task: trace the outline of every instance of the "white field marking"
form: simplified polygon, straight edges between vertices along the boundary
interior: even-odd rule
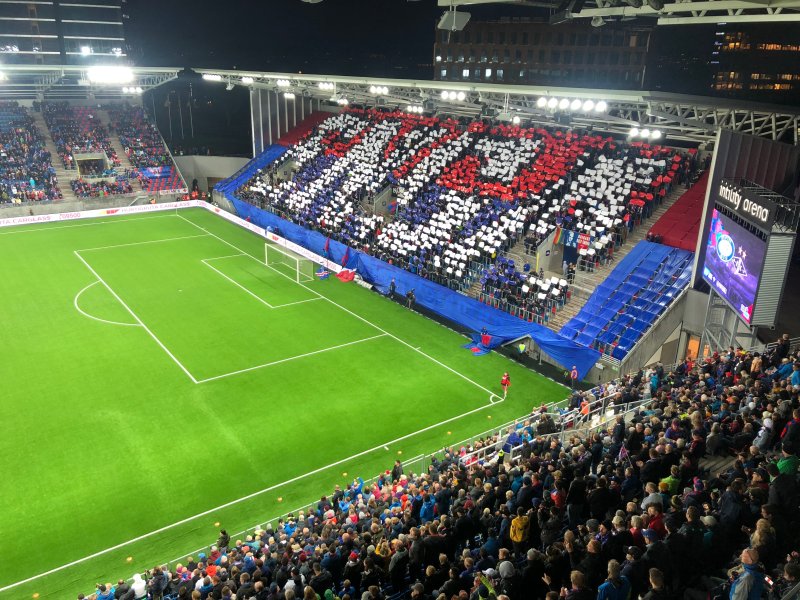
[[[211,265],[205,260],[201,259],[201,262],[224,278],[260,302],[266,306],[271,309],[275,308],[274,306],[250,290],[221,271]]]
[[[227,257],[218,257],[210,259],[201,259],[201,262],[238,287],[271,309],[278,309],[308,302],[322,300],[318,297],[276,305],[271,304],[253,292],[218,269],[207,263],[207,261],[242,256],[245,254],[240,254]]]
[[[142,325],[138,323],[126,323],[107,320],[91,315],[80,308],[79,301],[80,296],[87,290],[100,282],[99,280],[91,283],[78,292],[74,298],[74,306],[79,313],[91,319],[104,323],[113,325],[138,327]]]
[[[5,235],[26,233],[40,231],[50,231],[71,228],[86,227],[116,223],[123,223],[154,219],[173,218],[177,216],[174,214],[162,214],[158,216],[132,218],[111,218],[95,217],[103,220],[97,222],[76,224],[59,226],[59,227],[47,225],[43,227],[29,228],[24,229],[11,227],[9,231],[0,231],[0,235]]]
[[[89,270],[109,291],[131,315],[137,322],[153,339],[164,351],[180,368],[189,378],[192,382],[196,384],[197,380],[175,356],[155,335],[122,299],[100,276],[79,253],[79,251],[73,251],[78,258]],[[4,590],[0,588],[0,593]]]
[[[488,389],[459,372],[424,352],[414,347],[409,343],[405,341],[336,302],[303,284],[297,282],[289,276],[282,273],[278,269],[273,269],[278,273],[302,287],[358,319],[399,342],[475,386],[486,392],[492,397],[499,398],[499,396]],[[181,215],[177,214],[176,216],[181,219],[212,236],[229,246],[245,254],[254,260],[263,265],[262,261],[233,244],[200,226]]]
[[[337,345],[322,349],[290,357],[277,360],[272,362],[250,367],[227,373],[199,380],[196,383],[200,384],[260,369],[306,357],[334,350],[384,337],[387,335],[385,334],[378,335]]]
[[[465,417],[490,407],[490,405],[483,405],[469,411],[407,434],[385,443],[363,451],[279,483],[215,507],[118,544],[25,579],[0,587],[0,593],[13,589],[19,586],[56,573],[154,536],[177,527],[267,493],[281,487],[288,485],[351,461],[378,450],[403,441],[417,435]]]
[[[239,254],[234,254],[230,255],[215,257],[210,258],[202,259],[205,263],[205,261],[210,261],[219,260],[237,257],[240,256],[244,256],[244,253],[237,253]]]
[[[184,236],[152,240],[119,244],[75,250],[75,252],[83,252],[116,248],[142,245],[175,241],[187,239],[192,239],[204,237],[208,237],[208,234],[198,234],[200,235]]]

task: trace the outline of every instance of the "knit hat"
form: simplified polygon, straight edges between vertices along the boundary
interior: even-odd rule
[[[645,529],[642,533],[643,536],[648,539],[654,540],[658,540],[659,536],[657,532],[653,529]]]
[[[349,558],[350,561],[354,561],[358,560],[358,553],[354,551],[350,553]]]

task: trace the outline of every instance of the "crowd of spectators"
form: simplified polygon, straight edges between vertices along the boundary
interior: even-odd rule
[[[112,181],[104,180],[94,181],[81,179],[71,180],[71,187],[76,196],[80,198],[87,198],[106,197],[112,195],[131,194],[134,190],[128,179],[124,178],[119,178]]]
[[[521,239],[531,252],[557,228],[584,234],[592,255],[608,257],[636,223],[651,213],[676,180],[682,180],[694,166],[694,153],[678,154],[666,147],[622,142],[589,133],[551,128],[510,126],[482,121],[443,119],[396,112],[352,108],[324,121],[284,155],[297,171],[289,180],[276,179],[270,169],[261,169],[237,193],[241,198],[417,274],[462,290]],[[394,220],[373,213],[363,202],[391,186],[397,205]],[[515,306],[538,303],[538,288],[530,296],[514,295]],[[519,284],[533,290],[539,285],[529,281]]]
[[[43,138],[26,109],[15,102],[0,102],[0,203],[22,204],[22,202],[58,200],[62,197],[55,172],[52,167],[50,154],[46,149]]]
[[[105,107],[111,119],[112,133],[117,135],[131,163],[137,168],[167,166],[172,166],[172,160],[155,125],[148,120],[142,107],[125,104],[113,104]]]
[[[44,102],[37,105],[44,118],[63,164],[66,169],[76,169],[75,153],[105,153],[113,166],[120,166],[121,162],[111,144],[108,130],[100,121],[95,110],[87,106],[74,106],[65,101],[60,102]]]
[[[425,474],[405,473],[400,460],[371,484],[360,478],[322,498],[311,509],[267,525],[240,539],[232,539],[224,529],[209,552],[190,557],[171,568],[159,566],[128,583],[97,589],[96,600],[170,597],[197,600],[306,600],[411,598],[418,600],[637,599],[652,600],[726,598],[733,600],[779,599],[800,582],[800,539],[797,535],[800,432],[800,352],[791,352],[786,335],[771,352],[762,354],[732,348],[695,363],[688,359],[668,372],[660,365],[572,397],[571,404],[602,401],[619,414],[600,430],[574,429],[565,436],[551,435],[556,429],[553,419],[537,410],[529,418],[486,442],[483,460],[461,459],[467,449],[451,448],[432,458]],[[707,454],[729,456],[719,471],[704,469]],[[625,413],[622,406],[644,400],[638,409]]]

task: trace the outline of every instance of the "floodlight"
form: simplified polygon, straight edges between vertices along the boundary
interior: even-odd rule
[[[285,79],[278,79],[275,84],[279,87],[289,87],[291,84],[289,80]]]
[[[646,129],[642,129],[640,132],[641,137],[645,138],[649,138],[650,134],[650,130],[645,128]]]
[[[582,109],[584,112],[588,112],[592,110],[594,107],[594,101],[590,99],[583,102]]]
[[[512,123],[515,125],[516,125],[520,124],[521,120],[520,117],[515,115],[512,119]]]
[[[222,76],[218,74],[203,73],[202,77],[203,79],[209,81],[222,81]]]
[[[606,102],[602,100],[598,102],[597,102],[595,106],[595,111],[598,112],[604,112],[607,110],[608,106]]]
[[[437,62],[441,62],[442,58],[441,55],[436,55],[435,60]]]
[[[629,136],[631,137],[635,137],[639,135],[639,129],[636,127],[632,127],[629,132]]]
[[[591,22],[591,26],[596,27],[601,27],[606,24],[605,23],[604,19],[600,16],[596,16],[592,18]]]
[[[547,104],[548,101],[546,96],[540,96],[537,100],[537,107],[542,108],[544,108]]]
[[[570,104],[570,100],[566,98],[562,98],[559,103],[558,105],[559,109],[564,110],[568,108]]]
[[[234,88],[235,87],[233,83],[229,81],[226,86],[226,91],[232,91]]]
[[[80,49],[81,54],[85,56],[92,54],[92,48],[89,46],[81,46]]]
[[[659,130],[653,130],[651,133],[651,139],[660,139],[662,135],[662,132]]]
[[[123,87],[122,90],[123,93],[125,94],[129,93],[129,88],[127,87]]]
[[[554,97],[552,97],[548,100],[547,104],[548,108],[553,109],[557,107],[558,105],[558,99]]]
[[[295,94],[292,92],[284,92],[283,95],[285,99],[295,99]]]
[[[466,97],[466,96],[465,92],[461,91],[460,90],[457,94],[457,100],[460,101],[464,101]]]
[[[458,97],[458,92],[454,91],[450,91],[448,94],[449,99],[452,100],[456,100]]]
[[[571,102],[570,106],[570,110],[576,111],[580,109],[582,104],[581,100],[579,99],[575,99]]]
[[[249,85],[254,83],[254,78],[252,77],[246,76],[241,78],[241,83],[247,85]]]
[[[140,94],[144,93],[142,88],[137,86],[135,89],[135,93]]]
[[[369,91],[371,94],[375,94],[376,92],[376,86],[372,85],[374,86],[370,86]]]
[[[441,99],[443,100],[447,100],[448,98],[448,92],[445,90],[444,89],[441,93]]]
[[[132,70],[128,67],[114,66],[94,66],[87,69],[87,77],[90,82],[102,84],[119,84],[131,82],[134,78]]]

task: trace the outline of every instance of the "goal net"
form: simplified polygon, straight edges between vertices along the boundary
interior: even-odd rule
[[[267,243],[265,243],[265,264],[269,267],[291,278],[298,283],[313,281],[315,273],[316,267],[314,262],[296,253],[281,247]]]

